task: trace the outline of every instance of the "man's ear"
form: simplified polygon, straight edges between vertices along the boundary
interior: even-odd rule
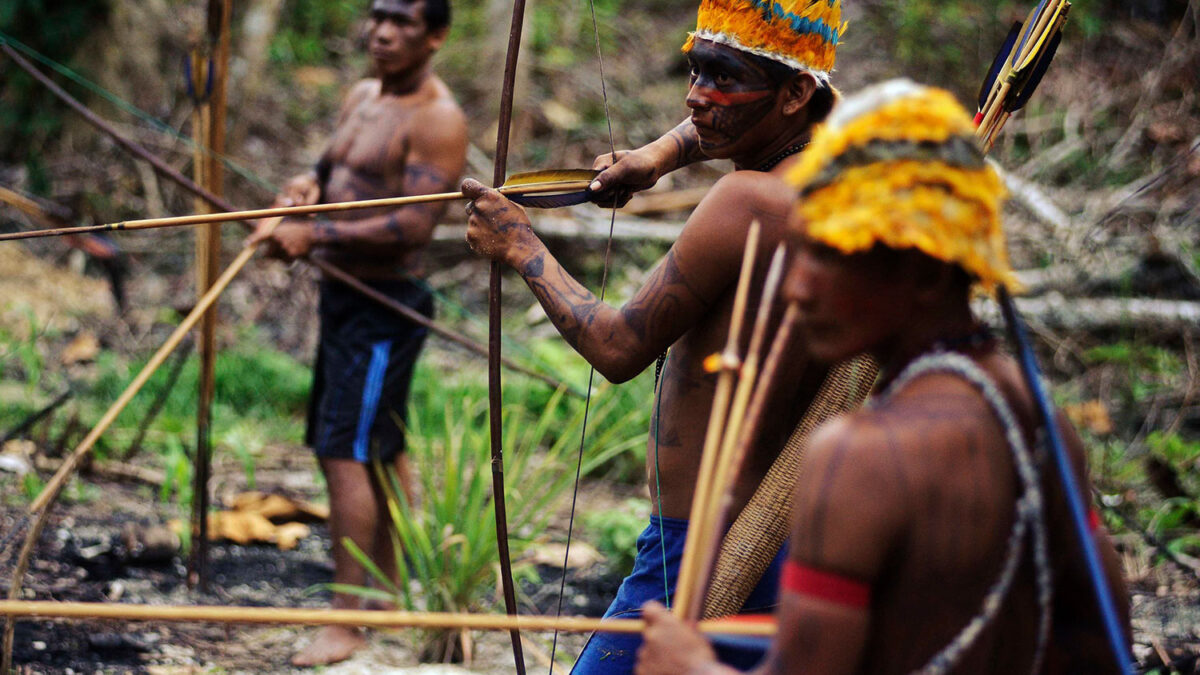
[[[449,26],[445,26],[438,29],[431,31],[427,34],[427,43],[431,51],[436,51],[442,47],[448,38],[449,32]]]
[[[812,74],[805,72],[799,72],[784,87],[785,100],[782,111],[786,115],[795,115],[802,111],[810,101],[818,86],[817,80]]]

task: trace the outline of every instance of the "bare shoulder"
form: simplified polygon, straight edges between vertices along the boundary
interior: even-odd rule
[[[734,253],[733,259],[738,260],[751,222],[758,221],[763,225],[765,241],[776,241],[781,237],[787,214],[787,200],[780,197],[788,193],[788,188],[775,177],[761,172],[737,171],[721,177],[709,190],[688,219],[682,239],[698,240],[703,246],[719,245]]]
[[[902,538],[908,521],[910,479],[903,455],[889,426],[875,410],[864,410],[835,419],[821,427],[809,441],[803,470],[796,486],[795,528],[793,532],[794,556],[807,564],[863,580],[875,578]]]
[[[414,112],[414,127],[421,130],[421,135],[439,137],[443,138],[447,135],[455,136],[466,133],[467,123],[465,114],[447,86],[438,77],[431,77],[427,85],[428,91],[422,102]]]
[[[352,85],[345,99],[345,107],[351,108],[371,97],[377,95],[380,90],[380,81],[375,78],[365,78]]]
[[[742,170],[727,174],[717,181],[701,202],[701,207],[708,203],[726,208],[743,208],[753,212],[768,211],[773,215],[779,211],[783,211],[791,201],[791,191],[784,182],[774,175],[763,172]]]

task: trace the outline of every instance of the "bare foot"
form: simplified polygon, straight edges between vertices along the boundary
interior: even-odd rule
[[[365,645],[366,641],[360,630],[339,626],[325,626],[318,630],[310,643],[303,649],[294,655],[291,660],[292,665],[302,667],[326,665],[342,661],[348,658],[356,651]]]

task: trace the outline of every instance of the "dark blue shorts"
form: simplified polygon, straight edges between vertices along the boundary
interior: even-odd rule
[[[389,461],[404,449],[404,424],[407,398],[415,364],[428,331],[341,283],[326,281],[320,285],[320,336],[310,403],[306,441],[319,457],[351,459],[364,463],[374,460]],[[427,316],[433,315],[433,299],[427,288],[410,281],[376,281],[369,284],[377,290]]]
[[[638,538],[633,572],[625,578],[604,617],[638,618],[642,604],[652,600],[666,604],[667,593],[673,595],[683,551],[688,523],[685,519],[651,517],[651,523]],[[643,642],[640,635],[606,633],[594,633],[571,671],[575,675],[620,674],[633,672],[637,650]],[[786,545],[773,561],[743,607],[743,613],[759,614],[772,612],[777,603],[779,576],[786,554]],[[751,670],[765,655],[765,645],[718,644],[713,645],[721,662],[740,670]]]

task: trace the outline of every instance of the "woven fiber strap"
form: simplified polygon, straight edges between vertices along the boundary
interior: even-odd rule
[[[869,356],[860,355],[836,365],[830,370],[812,402],[749,502],[736,519],[722,542],[705,602],[703,616],[710,619],[738,613],[789,535],[796,482],[800,475],[807,440],[813,431],[831,418],[859,407],[866,398],[876,378],[878,366]]]

